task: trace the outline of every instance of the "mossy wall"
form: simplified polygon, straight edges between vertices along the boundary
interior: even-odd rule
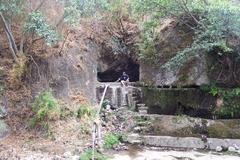
[[[179,112],[186,112],[194,110],[203,109],[210,110],[210,109],[214,104],[214,98],[198,89],[199,88],[154,88],[144,87],[142,88],[143,96],[143,100],[145,104],[149,107],[149,113],[163,114],[172,115],[176,114]]]

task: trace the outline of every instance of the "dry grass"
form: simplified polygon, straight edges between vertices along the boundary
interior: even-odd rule
[[[8,80],[9,84],[11,85],[15,85],[21,83],[21,79],[24,74],[26,70],[27,58],[24,54],[20,53],[18,56],[18,63],[14,63],[12,67],[12,69],[10,69],[7,80]]]

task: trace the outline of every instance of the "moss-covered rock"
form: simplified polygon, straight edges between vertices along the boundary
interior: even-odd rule
[[[239,120],[220,120],[218,121],[214,121],[216,122],[208,126],[207,130],[210,137],[214,137],[229,138],[240,138],[240,131]]]

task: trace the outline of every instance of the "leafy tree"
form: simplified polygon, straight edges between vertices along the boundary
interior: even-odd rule
[[[218,118],[238,118],[240,115],[240,105],[239,101],[240,97],[240,89],[239,87],[235,88],[225,88],[217,87],[215,83],[215,82],[209,86],[205,85],[201,86],[201,90],[209,93],[215,97],[222,100],[223,101],[221,105],[214,109],[213,112]]]
[[[6,34],[9,43],[9,47],[11,51],[14,61],[17,62],[17,54],[18,50],[16,44],[15,39],[12,32],[11,27],[12,21],[14,16],[19,14],[20,13],[22,9],[22,5],[24,1],[22,0],[1,0],[0,7],[0,16],[3,23],[4,30]]]
[[[52,45],[51,44],[59,39],[59,36],[55,29],[53,27],[46,23],[45,17],[43,16],[41,12],[37,11],[33,12],[30,12],[28,15],[27,22],[26,20],[25,27],[25,32],[29,32],[36,33],[45,40],[48,45]]]
[[[7,39],[9,44],[9,48],[12,54],[13,58],[15,62],[18,62],[18,55],[19,53],[23,53],[23,46],[25,42],[26,44],[26,39],[30,40],[32,44],[37,41],[28,37],[30,37],[28,33],[35,34],[37,34],[40,38],[37,39],[44,39],[48,45],[49,45],[58,40],[59,36],[56,32],[54,27],[50,26],[46,21],[44,16],[43,15],[39,10],[39,9],[44,2],[44,1],[34,10],[29,8],[28,2],[25,0],[1,0],[0,7],[0,18],[3,22],[4,30],[7,36]],[[16,42],[11,27],[13,23],[14,23],[22,26],[19,27],[24,28],[21,33],[17,33],[23,36],[19,46],[15,45],[19,42]],[[30,44],[29,48],[32,48]],[[34,36],[31,37],[34,38]]]
[[[99,1],[93,0],[59,0],[60,2],[64,4],[64,18],[63,16],[64,21],[69,23],[73,25],[79,23],[79,20],[81,17],[92,16],[97,14],[97,11],[103,11],[103,9],[108,9],[109,5],[108,7],[109,4],[107,0],[97,0]]]
[[[104,43],[108,43],[105,45],[113,47],[112,48],[112,53],[116,54],[129,53],[126,40],[127,30],[124,28],[122,20],[124,16],[129,16],[128,7],[126,7],[127,4],[125,0],[97,0],[99,1],[93,0],[61,0],[59,1],[63,3],[65,7],[65,11],[63,19],[70,24],[75,25],[79,23],[80,18],[88,18],[91,20],[96,20],[100,23],[105,23],[106,25],[105,29],[111,37],[107,39]],[[124,36],[119,36],[119,35],[123,35]],[[105,37],[107,37],[106,34]]]
[[[233,51],[227,40],[235,36],[240,37],[240,31],[238,26],[240,25],[240,5],[228,0],[187,0],[154,0],[150,1],[146,0],[132,0],[132,6],[134,13],[138,15],[150,17],[142,25],[150,22],[159,23],[161,17],[171,17],[176,18],[182,23],[189,27],[195,33],[194,40],[191,46],[177,52],[176,56],[172,58],[169,62],[164,65],[164,67],[175,67],[182,64],[190,57],[197,53],[201,50],[201,52],[207,52],[215,48],[219,48],[223,53],[227,53]],[[190,18],[192,23],[189,23],[189,21],[185,21],[186,17]],[[154,26],[151,25],[147,27],[150,30]],[[144,43],[142,49],[148,49],[144,45]],[[145,30],[142,31],[148,34],[150,33]],[[150,37],[149,39],[148,37],[147,42],[149,41]],[[145,38],[147,36],[142,36]]]

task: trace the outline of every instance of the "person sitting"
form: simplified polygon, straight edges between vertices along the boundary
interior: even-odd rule
[[[127,86],[129,81],[129,76],[125,73],[127,72],[123,72],[122,76],[116,81],[121,82],[122,86]]]

